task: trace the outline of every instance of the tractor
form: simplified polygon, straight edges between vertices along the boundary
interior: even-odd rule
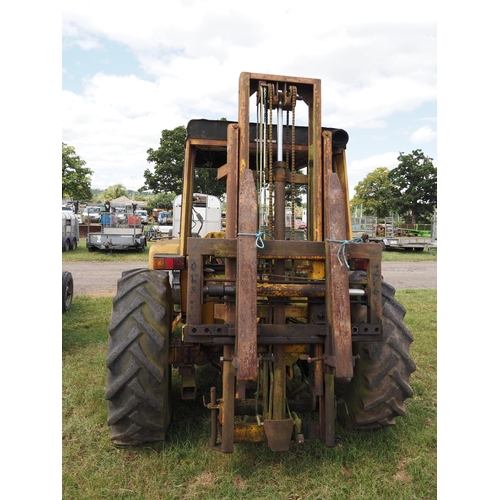
[[[109,330],[106,394],[111,441],[118,446],[130,446],[163,440],[173,417],[172,372],[178,370],[182,400],[197,399],[197,368],[210,363],[221,375],[202,402],[211,423],[210,448],[230,454],[237,443],[266,443],[272,451],[287,451],[293,441],[299,445],[310,439],[318,439],[327,447],[334,447],[339,441],[336,435],[337,421],[350,429],[377,429],[396,424],[396,417],[405,415],[404,401],[413,395],[409,379],[416,366],[409,353],[413,336],[404,323],[405,309],[395,298],[395,289],[382,279],[382,246],[353,238],[349,205],[346,149],[349,138],[345,129],[322,127],[321,79],[243,72],[239,77],[238,121],[195,119],[187,124],[180,232],[152,244],[147,268],[124,272],[118,283]],[[226,231],[209,232],[202,237],[191,229],[201,215],[194,208],[194,175],[197,168],[216,169],[218,182],[226,182]],[[298,230],[294,222],[300,203],[306,216],[306,229]]]

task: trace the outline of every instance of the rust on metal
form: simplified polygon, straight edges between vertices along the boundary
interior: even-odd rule
[[[234,431],[234,443],[249,442],[256,443],[261,442],[265,442],[266,438],[264,432],[264,428],[255,423],[239,423],[235,424]]]
[[[237,251],[237,279],[238,285],[236,289],[236,319],[237,325],[236,354],[238,362],[237,375],[237,380],[256,380],[258,364],[257,355],[257,250],[256,242],[257,224],[257,195],[252,171],[247,169],[242,172],[239,199],[239,227]]]
[[[201,304],[202,300],[203,270],[203,264],[202,255],[194,253],[188,256],[186,260],[188,269],[187,278],[187,306],[186,323],[193,324],[197,324],[201,322]]]
[[[321,80],[242,72],[240,78],[237,123],[212,120],[192,120],[187,128],[181,235],[177,252],[186,257],[186,267],[179,276],[182,315],[175,317],[174,327],[181,318],[184,324],[182,338],[172,338],[169,360],[181,373],[183,397],[191,397],[195,392],[194,364],[214,363],[222,372],[222,393],[218,396],[215,387],[210,390],[211,448],[230,454],[236,442],[267,442],[272,450],[287,450],[293,438],[299,443],[310,438],[320,438],[327,447],[336,445],[334,426],[336,415],[335,377],[353,377],[352,342],[378,340],[382,332],[380,244],[346,244],[352,237],[350,222],[345,151],[348,136],[345,130],[321,127]],[[197,167],[211,168],[226,185],[226,231],[201,238],[190,237],[194,172]],[[287,225],[285,190],[291,188],[292,194],[296,184],[307,185],[307,232],[303,241],[295,240],[293,231]],[[347,264],[337,256],[342,247],[347,259],[362,258],[368,261],[366,280],[354,284],[350,291]],[[295,99],[307,107],[308,126],[294,127]],[[294,380],[294,369],[304,361],[308,362],[308,381],[303,385]],[[250,123],[251,105],[256,93],[259,123]],[[302,421],[294,411],[309,413],[319,411],[319,419]],[[360,312],[351,323],[350,300],[363,306],[356,309]],[[289,110],[292,114],[292,129],[288,128]],[[292,225],[295,217],[292,203]]]
[[[220,449],[221,453],[232,453],[234,446],[234,405],[235,383],[235,374],[232,359],[234,355],[234,346],[224,346],[223,356],[222,387],[222,407],[220,413],[221,436]]]
[[[264,419],[264,429],[269,447],[270,447],[271,451],[287,451],[290,445],[293,432],[294,421],[291,417],[286,419]]]
[[[186,255],[187,245],[187,239],[191,234],[191,221],[193,184],[194,174],[194,166],[196,154],[195,150],[191,145],[189,140],[187,140],[185,151],[184,177],[181,212],[181,228],[180,255]]]
[[[347,264],[339,256],[339,251],[346,237],[344,194],[336,173],[330,172],[327,178],[325,210],[325,224],[326,240],[331,240],[325,242],[326,296],[326,305],[328,324],[331,329],[331,334],[327,336],[326,353],[336,356],[335,376],[340,377],[353,377],[351,328],[350,320],[349,283]]]
[[[282,345],[275,345],[273,350],[274,354],[273,373],[273,405],[272,420],[276,420],[283,421],[285,416],[286,396],[285,361],[284,348]],[[275,165],[274,171],[275,191],[275,221],[274,234],[276,240],[285,240],[285,236],[286,232],[285,227],[286,223],[285,200],[285,179],[286,171],[284,162],[278,161]],[[274,305],[274,319],[273,323],[278,326],[286,324],[286,316],[285,303],[279,302]],[[281,258],[274,261],[274,271],[277,276],[285,276],[285,262]],[[282,438],[283,433],[276,428],[279,424],[273,424],[271,428],[273,435],[279,434]],[[289,423],[282,423],[282,427],[287,427]],[[272,446],[270,441],[268,436],[269,445]]]

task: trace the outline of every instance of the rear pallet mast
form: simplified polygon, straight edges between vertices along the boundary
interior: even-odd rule
[[[379,340],[382,333],[380,251],[379,245],[359,245],[349,242],[351,235],[349,219],[346,215],[347,200],[342,188],[347,186],[344,149],[333,146],[332,132],[320,129],[320,80],[300,79],[243,73],[240,79],[239,123],[228,125],[227,154],[227,218],[225,239],[200,240],[186,237],[187,231],[182,231],[189,261],[188,266],[187,314],[183,332],[183,342],[205,342],[223,346],[222,365],[222,398],[218,399],[213,387],[208,408],[212,411],[212,447],[224,453],[232,452],[235,441],[268,441],[271,450],[287,450],[293,435],[299,444],[309,438],[319,438],[327,447],[336,445],[334,426],[336,414],[335,378],[349,378],[353,376],[352,338]],[[308,159],[309,241],[285,240],[285,187],[287,179],[294,178],[283,159],[282,134],[282,113],[295,92],[309,105]],[[276,147],[272,141],[272,122],[266,139],[268,148],[263,155],[264,162],[270,156],[263,176],[269,187],[270,225],[273,239],[267,239],[258,223],[262,219],[258,213],[259,199],[250,162],[249,97],[262,89],[270,99],[266,111],[277,110],[278,119]],[[296,404],[286,393],[290,368],[299,361],[308,363],[310,402]],[[364,259],[369,262],[365,289],[349,290],[347,262],[339,257],[345,253],[352,259]],[[204,281],[205,261],[214,258],[226,260],[224,283]],[[368,317],[364,324],[350,324],[350,294],[363,298],[368,307]],[[297,261],[308,262],[307,280],[286,279],[288,265]],[[319,421],[302,422],[295,411],[314,411],[317,402]],[[255,421],[251,422],[235,422],[235,415],[253,408]],[[207,310],[214,310],[220,322],[203,323]],[[259,274],[262,262],[267,263],[273,274],[265,277]],[[194,159],[188,155],[186,165],[194,169]],[[308,322],[293,323],[299,313]],[[246,398],[249,391],[255,397]],[[183,214],[183,222],[190,222]]]

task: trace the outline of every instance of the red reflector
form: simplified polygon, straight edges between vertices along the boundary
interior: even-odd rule
[[[177,256],[171,255],[167,256],[163,255],[154,255],[154,269],[173,270],[180,270],[185,268],[185,256]]]
[[[368,264],[368,260],[366,259],[353,259],[351,262],[350,268],[353,270],[367,270]]]

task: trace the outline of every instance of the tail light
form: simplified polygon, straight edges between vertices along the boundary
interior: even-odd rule
[[[156,254],[153,259],[153,268],[157,270],[180,270],[185,269],[185,257],[177,255],[168,255]]]
[[[368,260],[366,259],[352,259],[350,262],[350,269],[353,270],[367,270],[368,266]]]

